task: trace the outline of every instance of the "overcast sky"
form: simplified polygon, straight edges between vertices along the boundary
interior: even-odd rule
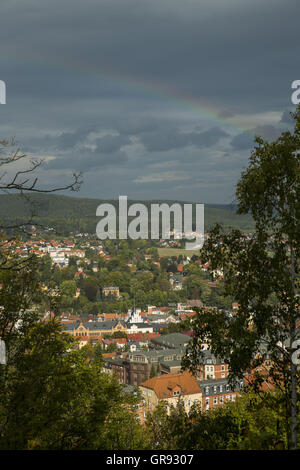
[[[288,111],[293,109],[291,102],[291,83],[300,78],[300,0],[43,0],[0,0],[0,79],[7,83],[7,105],[0,105],[0,138],[15,136],[22,149],[32,156],[45,158],[42,177],[45,186],[66,183],[73,171],[83,171],[84,183],[79,195],[97,198],[117,198],[120,194],[136,199],[174,199],[211,203],[232,203],[235,185],[242,169],[247,165],[255,133],[272,140],[290,125]]]

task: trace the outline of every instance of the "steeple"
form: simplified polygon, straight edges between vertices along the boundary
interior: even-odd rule
[[[128,314],[128,318],[127,323],[142,323],[143,321],[143,320],[139,313],[136,312],[135,299],[134,300],[134,304],[131,310]]]

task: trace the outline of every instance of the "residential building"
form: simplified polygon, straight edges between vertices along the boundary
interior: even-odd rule
[[[143,404],[144,418],[146,417],[146,413],[155,409],[159,402],[164,401],[165,403],[168,414],[170,413],[170,408],[177,405],[178,401],[182,400],[186,412],[189,412],[194,403],[202,404],[202,394],[201,387],[191,373],[187,372],[180,372],[178,373],[161,375],[147,380],[140,384],[139,388],[143,398]]]
[[[202,391],[202,409],[207,411],[212,408],[222,405],[227,402],[232,402],[236,400],[244,386],[244,382],[245,381],[241,380],[237,382],[233,389],[230,386],[227,379],[206,380],[202,380],[196,379]]]

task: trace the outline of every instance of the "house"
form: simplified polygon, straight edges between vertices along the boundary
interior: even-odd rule
[[[234,402],[239,395],[240,397],[241,391],[245,385],[243,379],[236,383],[233,389],[230,386],[227,379],[220,379],[214,380],[211,379],[207,380],[197,380],[200,387],[202,391],[202,409],[207,411],[212,408],[222,405],[227,402]]]
[[[87,321],[89,322],[78,321],[71,323],[66,324],[65,327],[66,332],[67,332],[75,337],[87,337],[91,338],[100,337],[104,334],[112,334],[116,332],[122,331],[127,332],[124,322],[117,320],[114,321],[107,321],[101,322]]]
[[[157,349],[172,349],[185,348],[189,343],[191,339],[190,337],[181,333],[170,333],[172,334],[163,335],[155,337],[150,340],[150,347]]]
[[[170,412],[170,408],[178,403],[179,398],[183,401],[185,411],[188,413],[194,403],[202,404],[202,391],[200,386],[197,381],[190,372],[185,371],[171,374],[166,374],[151,378],[140,384],[139,388],[143,398],[143,402],[142,406],[145,418],[148,411],[152,412],[161,401],[165,402],[168,415]]]
[[[105,297],[110,296],[114,296],[118,298],[120,297],[119,287],[115,286],[105,286],[102,288],[102,292]]]
[[[184,349],[169,349],[165,350],[157,350],[141,351],[143,350],[129,352],[126,358],[124,366],[127,368],[127,380],[130,385],[138,386],[142,382],[146,380],[150,377],[151,369],[155,368],[156,373],[159,369],[162,373],[169,371],[167,369],[168,363],[172,368],[176,362],[177,371],[179,366],[181,367],[181,361],[184,354]]]
[[[201,362],[198,368],[198,375],[201,380],[208,380],[212,379],[213,380],[224,379],[228,376],[229,370],[228,365],[223,359],[215,357],[210,350],[203,350],[202,355]]]
[[[105,363],[104,367],[104,371],[111,374],[116,376],[119,382],[120,383],[127,384],[127,370],[125,366],[124,365],[124,359],[119,357],[114,357],[112,358],[108,358]]]

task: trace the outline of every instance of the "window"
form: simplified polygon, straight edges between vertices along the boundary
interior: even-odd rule
[[[209,408],[209,398],[206,398],[206,410],[210,409]]]
[[[222,372],[223,371],[225,370],[225,366],[223,364],[221,367]]]
[[[236,395],[234,393],[232,396],[232,401],[235,401],[236,397]]]
[[[220,393],[224,392],[223,391],[223,385],[220,385]]]
[[[225,374],[223,372],[221,375],[221,378],[225,378]]]
[[[214,386],[214,394],[218,393],[217,392],[217,386]]]
[[[206,387],[205,389],[206,395],[209,395],[209,387]]]
[[[220,404],[223,404],[224,402],[224,397],[222,396],[219,397]]]
[[[215,396],[213,401],[214,405],[217,405],[218,403],[218,398],[216,397]]]
[[[230,395],[226,395],[226,401],[230,401]]]

